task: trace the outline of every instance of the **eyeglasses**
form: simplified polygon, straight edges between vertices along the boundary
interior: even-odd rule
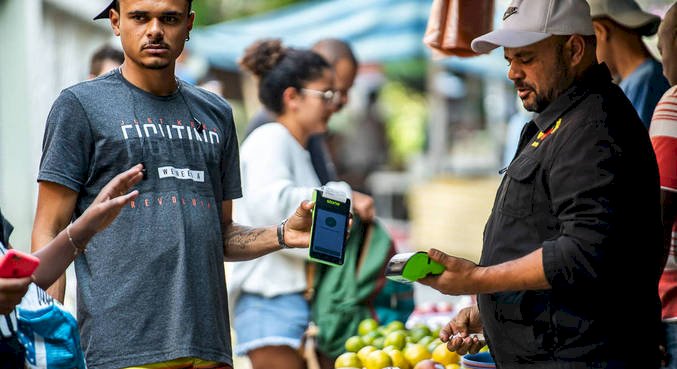
[[[305,93],[309,93],[317,96],[321,98],[324,103],[329,103],[336,104],[340,102],[341,94],[339,91],[328,90],[324,91],[316,90],[315,89],[301,88],[301,91]]]

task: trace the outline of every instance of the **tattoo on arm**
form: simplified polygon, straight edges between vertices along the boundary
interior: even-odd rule
[[[242,250],[244,250],[249,247],[258,240],[260,236],[264,233],[265,229],[261,228],[255,228],[238,225],[232,223],[224,228],[225,230],[223,233],[224,243],[227,248],[236,247]]]

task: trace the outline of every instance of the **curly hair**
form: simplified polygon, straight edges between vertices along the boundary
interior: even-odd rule
[[[267,109],[276,114],[282,114],[284,109],[282,98],[285,89],[289,87],[299,89],[309,82],[321,78],[324,71],[331,68],[327,61],[318,54],[312,51],[284,47],[279,39],[263,39],[255,42],[247,48],[240,62],[241,67],[258,77],[259,83],[259,100]]]

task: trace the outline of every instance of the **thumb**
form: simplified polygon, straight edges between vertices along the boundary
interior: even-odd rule
[[[301,204],[301,208],[302,208],[307,211],[308,211],[312,210],[315,204],[314,202],[306,200],[304,200]]]
[[[445,266],[445,269],[449,269],[449,265],[452,261],[448,254],[445,253],[437,249],[432,248],[428,251],[428,255],[430,259],[441,264],[441,265]]]

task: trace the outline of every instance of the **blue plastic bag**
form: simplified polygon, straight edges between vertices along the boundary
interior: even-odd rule
[[[73,316],[62,308],[60,304],[51,298],[46,292],[32,283],[27,293],[22,300],[21,304],[17,306],[17,311],[19,327],[19,340],[26,349],[26,368],[55,369],[86,369],[84,357],[80,343],[80,337],[77,322]]]

